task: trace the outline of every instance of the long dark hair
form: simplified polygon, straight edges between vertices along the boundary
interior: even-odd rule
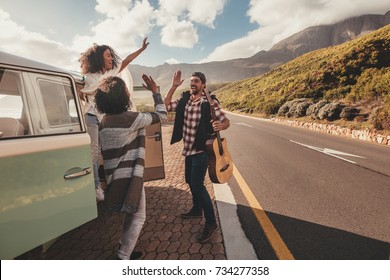
[[[120,78],[116,76],[111,76],[106,78],[101,81],[95,95],[95,101],[97,110],[102,113],[111,115],[115,114],[119,114],[126,111],[133,106],[130,100],[130,95],[128,91],[127,87],[124,81]]]
[[[112,64],[113,62],[113,68],[117,66],[121,60],[114,50],[114,49],[107,45],[97,45],[95,42],[92,46],[82,53],[79,59],[81,71],[83,75],[90,73],[95,73],[99,72],[103,69],[104,65],[104,59],[103,54],[108,48],[110,52],[113,59]]]

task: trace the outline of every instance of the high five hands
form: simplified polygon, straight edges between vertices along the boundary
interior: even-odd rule
[[[158,93],[158,88],[156,83],[151,76],[146,76],[148,75],[144,74],[142,76],[143,81],[144,79],[145,85],[143,82],[142,84],[145,89],[152,91],[152,93]]]
[[[182,84],[184,80],[185,79],[181,79],[181,71],[179,70],[175,72],[172,79],[172,86],[176,87],[176,88],[182,85]]]

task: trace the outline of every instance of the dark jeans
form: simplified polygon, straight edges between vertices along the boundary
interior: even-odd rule
[[[188,183],[193,197],[193,206],[192,210],[198,213],[202,213],[202,209],[206,220],[206,223],[211,224],[216,224],[216,220],[213,205],[209,194],[204,184],[205,177],[208,166],[208,156],[206,152],[201,153],[185,157],[185,175],[186,183]]]

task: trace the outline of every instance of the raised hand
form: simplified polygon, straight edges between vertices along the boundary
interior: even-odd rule
[[[175,72],[172,79],[172,86],[177,87],[178,87],[183,84],[184,79],[181,79],[181,71],[179,70]]]
[[[144,50],[146,49],[149,44],[149,42],[147,42],[148,37],[146,37],[143,39],[143,43],[141,48]]]
[[[153,93],[157,93],[158,92],[158,88],[156,83],[151,76],[146,76],[148,75],[144,74],[142,76],[143,81],[144,79],[145,85],[143,82],[142,84],[144,88],[153,92]]]

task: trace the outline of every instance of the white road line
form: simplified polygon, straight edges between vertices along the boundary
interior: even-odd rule
[[[246,118],[259,121],[272,122],[272,120],[271,119],[267,119],[258,117],[249,116],[235,113],[228,111],[224,111],[225,113],[233,115],[244,118]]]
[[[241,125],[245,126],[250,127],[252,128],[253,126],[243,123],[236,123],[237,125]]]
[[[225,184],[213,184],[215,196],[217,204],[223,238],[225,246],[227,258],[229,260],[256,260],[258,259],[252,244],[250,243],[243,230],[237,214],[237,205],[229,185]]]
[[[289,141],[294,143],[308,148],[328,155],[345,161],[354,164],[356,164],[356,162],[346,159],[338,155],[351,156],[349,157],[366,158],[361,156],[360,156],[343,152],[331,149],[325,148],[321,148],[301,143],[291,140]]]

